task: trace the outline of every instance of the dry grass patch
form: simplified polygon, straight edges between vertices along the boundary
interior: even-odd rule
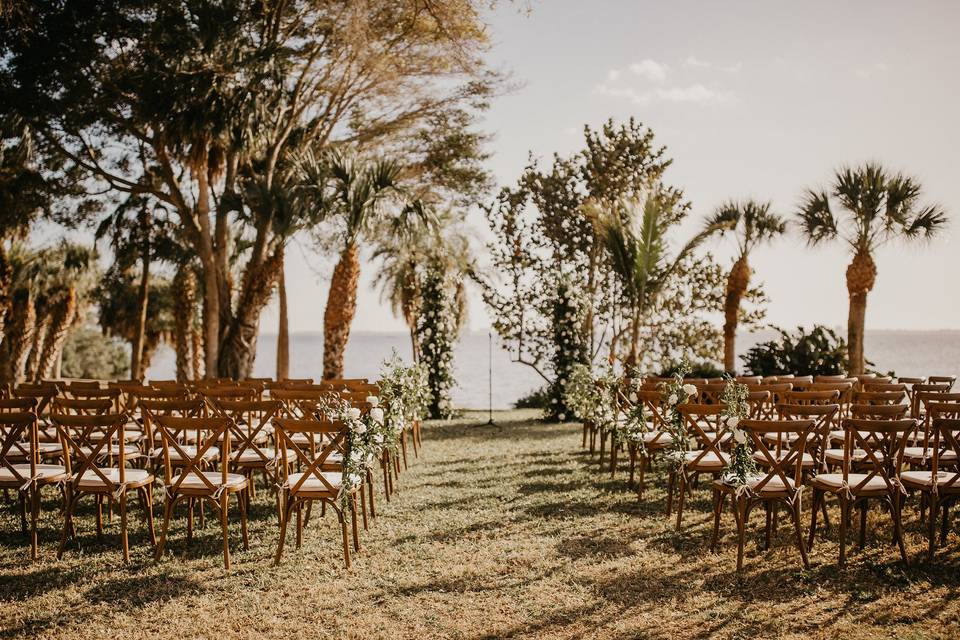
[[[426,428],[426,454],[401,476],[395,501],[384,503],[352,571],[342,570],[338,532],[333,515],[310,522],[301,551],[288,544],[281,567],[270,566],[279,533],[267,493],[262,491],[251,515],[251,550],[240,550],[238,521],[234,527],[234,570],[226,575],[221,566],[219,528],[211,522],[188,547],[182,515],[173,524],[166,559],[157,565],[152,561],[143,526],[133,517],[133,563],[123,566],[114,527],[97,543],[89,509],[80,519],[81,551],[72,545],[61,562],[53,554],[61,525],[54,500],[44,504],[41,561],[31,564],[13,507],[5,507],[0,518],[0,637],[86,638],[288,637],[409,638],[597,637],[622,638],[755,637],[759,636],[953,638],[960,636],[958,539],[953,533],[934,567],[921,563],[906,570],[899,562],[883,513],[873,513],[867,549],[853,550],[847,570],[836,570],[837,544],[821,539],[811,556],[812,570],[803,572],[786,526],[781,527],[771,552],[760,552],[754,543],[762,537],[762,514],[755,515],[743,577],[736,577],[732,517],[725,518],[721,553],[709,554],[710,493],[701,487],[688,504],[685,531],[677,534],[664,516],[663,476],[657,473],[642,505],[625,487],[623,474],[611,480],[581,450],[577,427],[532,423],[533,412],[499,413],[497,426],[489,428],[479,414]],[[925,547],[912,505],[908,510],[908,551],[917,559]]]

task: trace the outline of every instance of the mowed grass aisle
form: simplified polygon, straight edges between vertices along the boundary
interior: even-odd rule
[[[581,450],[578,426],[531,423],[532,412],[498,413],[496,427],[484,426],[485,414],[425,428],[425,455],[400,477],[398,494],[390,504],[379,501],[380,515],[364,539],[365,548],[350,572],[343,570],[334,517],[312,520],[302,550],[295,550],[290,536],[282,567],[270,566],[278,535],[270,501],[262,490],[251,518],[251,550],[241,551],[238,520],[232,521],[234,571],[223,572],[218,527],[210,522],[190,547],[185,542],[185,515],[175,521],[165,560],[154,565],[137,515],[133,515],[133,563],[123,566],[115,527],[97,544],[88,510],[80,522],[83,553],[71,547],[61,562],[53,556],[60,523],[53,501],[47,501],[41,534],[42,561],[31,565],[13,508],[5,504],[0,517],[0,636],[58,638],[222,637],[227,638],[359,638],[644,637],[661,638],[758,636],[956,638],[960,633],[960,560],[955,533],[938,557],[938,568],[903,569],[886,539],[890,530],[878,512],[872,515],[867,551],[853,551],[847,570],[837,572],[835,543],[820,542],[811,557],[812,571],[802,572],[786,526],[781,526],[771,553],[758,552],[755,543],[762,536],[762,511],[755,513],[743,579],[736,578],[732,517],[725,518],[721,554],[709,554],[709,492],[699,489],[686,514],[687,529],[678,535],[663,514],[664,495],[660,473],[642,505],[625,489],[623,472],[614,480],[598,472]],[[917,558],[923,544],[912,507],[908,513],[909,551]]]

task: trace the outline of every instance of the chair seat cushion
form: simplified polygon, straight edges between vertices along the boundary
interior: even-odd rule
[[[802,456],[802,460],[801,464],[803,468],[811,468],[815,466],[815,462],[811,454],[805,452]],[[757,463],[762,464],[769,465],[769,462],[763,452],[759,451],[755,451],[752,455],[753,458]],[[789,450],[783,450],[779,452],[770,451],[770,456],[778,461],[782,461],[789,454]]]
[[[319,474],[332,486],[332,492],[316,475],[311,473],[301,486],[292,493],[301,494],[334,494],[338,493],[342,484],[342,472],[338,471],[324,471]],[[287,481],[287,487],[293,489],[305,474],[299,472],[290,474]]]
[[[913,464],[928,463],[933,456],[934,447],[927,447],[917,446],[915,447],[905,447],[904,452],[904,459]],[[957,453],[951,450],[940,451],[939,460],[952,464],[956,463],[957,459]]]
[[[838,464],[843,462],[844,456],[844,449],[827,449],[824,453],[825,461]],[[850,459],[854,463],[859,463],[863,462],[872,463],[874,459],[868,457],[865,450],[861,449],[854,449],[851,453]],[[875,459],[880,462],[883,462],[885,458],[884,452],[875,450],[872,452]]]
[[[202,491],[213,492],[203,478],[204,476],[215,489],[220,487],[223,477],[221,471],[203,471],[201,476],[195,471],[190,471],[179,485],[179,490]],[[244,475],[238,474],[228,473],[225,485],[229,491],[239,490],[247,486],[247,479]],[[182,474],[177,474],[173,479],[171,485],[177,486]]]
[[[863,487],[859,487],[868,474],[854,473],[848,474],[848,484],[852,492],[856,493],[867,492],[883,491],[887,490],[887,486],[883,478],[879,476],[873,476]],[[827,490],[837,490],[843,487],[843,474],[839,473],[829,473],[827,474],[819,474],[812,479],[811,484]]]
[[[119,445],[109,445],[101,448],[98,452],[98,457],[104,457],[108,455],[119,456],[120,449]],[[124,453],[125,457],[139,457],[142,455],[138,445],[126,445],[124,448]],[[84,446],[79,448],[87,457],[97,448]]]
[[[111,488],[104,480],[91,469],[87,469],[83,473],[76,485],[80,490],[99,490]],[[138,469],[124,468],[124,474],[125,482],[129,485],[141,486],[153,481],[153,476],[148,470]],[[108,480],[111,486],[115,486],[120,484],[120,470],[117,468],[98,468]],[[77,481],[78,474],[74,474],[74,481]]]
[[[661,431],[652,431],[643,434],[642,440],[646,445],[661,446],[666,446],[672,443],[674,439],[671,433]]]
[[[248,447],[242,451],[232,451],[230,454],[230,461],[241,464],[263,463],[265,457],[267,462],[272,460],[278,455],[274,448],[260,447],[256,449],[252,447]],[[287,449],[287,460],[292,463],[297,461],[296,454],[292,449]]]
[[[707,470],[720,470],[728,464],[729,456],[723,453],[718,454],[712,450],[704,454],[702,450],[688,451],[684,455],[684,462],[688,469]],[[698,460],[700,455],[704,456]]]
[[[55,482],[66,478],[66,472],[64,467],[60,465],[42,464],[37,464],[36,469],[37,479],[43,482]],[[19,480],[9,468],[4,467],[0,469],[0,483],[7,484],[19,484],[26,481]],[[30,464],[16,464],[12,467],[25,479],[29,479],[31,476]]]
[[[778,476],[771,477],[761,488],[760,484],[766,478],[766,474],[759,474],[747,479],[747,485],[750,490],[761,495],[765,493],[775,493],[792,492],[795,487],[794,479],[786,477],[786,483]],[[733,486],[728,479],[724,479],[716,481],[727,487]]]
[[[932,486],[933,482],[933,475],[931,470],[922,470],[920,471],[907,471],[900,473],[901,481],[905,486],[917,488],[927,488]],[[939,488],[948,485],[952,488],[960,492],[960,473],[956,472],[938,471],[936,481]]]
[[[202,457],[204,461],[209,461],[217,459],[220,455],[220,451],[218,447],[212,446],[204,452]],[[191,460],[196,456],[198,449],[195,445],[181,445],[181,449],[185,452]],[[182,461],[183,457],[173,446],[169,446],[169,453],[171,461]],[[163,456],[163,447],[153,449],[152,456],[161,460]]]

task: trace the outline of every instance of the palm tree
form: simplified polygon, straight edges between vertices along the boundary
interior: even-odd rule
[[[360,275],[359,249],[362,238],[375,228],[381,229],[389,222],[392,228],[403,228],[409,218],[409,208],[404,206],[400,214],[388,219],[388,205],[401,191],[400,184],[401,166],[394,161],[382,159],[367,162],[355,157],[335,151],[328,154],[323,162],[310,167],[318,199],[341,226],[338,243],[340,256],[332,276],[324,316],[324,379],[342,378],[344,354],[356,308],[358,283]]]
[[[749,256],[753,249],[763,243],[772,241],[775,237],[784,233],[786,228],[786,220],[771,211],[771,202],[762,203],[752,200],[740,202],[732,200],[723,204],[705,222],[706,229],[727,226],[735,237],[738,252],[727,278],[724,312],[724,369],[732,374],[735,370],[736,334],[739,319],[741,301],[748,289],[752,272],[749,263]],[[719,232],[725,235],[726,229]]]
[[[675,193],[658,191],[650,194],[642,203],[634,199],[619,202],[612,210],[589,212],[594,216],[598,234],[606,250],[610,266],[621,287],[622,305],[626,307],[627,322],[620,333],[630,330],[629,352],[624,363],[628,369],[638,364],[641,333],[648,315],[657,302],[658,297],[683,259],[713,234],[732,228],[730,221],[713,222],[707,225],[683,246],[674,257],[669,254],[667,232],[684,217],[685,211],[678,204]],[[611,351],[614,355],[620,335],[615,335],[611,343]]]
[[[867,163],[858,167],[843,167],[836,172],[830,190],[807,190],[797,217],[810,246],[838,238],[848,245],[854,255],[846,271],[846,281],[849,297],[848,334],[849,374],[862,374],[864,370],[864,332],[867,297],[875,284],[877,273],[874,254],[879,247],[895,238],[910,240],[934,238],[945,226],[948,220],[945,211],[936,205],[920,205],[921,187],[917,180],[899,173],[890,173],[877,163]]]
[[[287,297],[285,282],[285,257],[282,256],[279,278],[277,286],[279,306],[279,321],[277,343],[276,379],[281,380],[289,378],[289,321]]]
[[[448,209],[435,216],[433,222],[422,221],[412,227],[408,233],[399,235],[388,233],[380,234],[371,258],[380,262],[378,272],[373,282],[373,287],[380,290],[382,300],[390,305],[393,312],[404,320],[410,335],[413,358],[417,362],[419,354],[416,332],[421,299],[419,273],[430,260],[444,272],[459,274],[456,296],[457,327],[461,329],[466,320],[467,308],[465,280],[476,272],[475,262],[463,224],[463,217]]]

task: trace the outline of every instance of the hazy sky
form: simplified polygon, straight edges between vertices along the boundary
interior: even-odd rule
[[[725,199],[749,197],[773,201],[776,211],[792,216],[804,187],[825,185],[837,165],[873,160],[920,178],[928,200],[942,204],[956,221],[942,238],[927,246],[889,245],[878,254],[879,278],[868,304],[867,328],[960,328],[960,298],[953,280],[960,266],[960,127],[957,122],[960,93],[960,2],[777,2],[766,0],[751,2],[555,1],[531,3],[529,12],[508,3],[490,12],[491,64],[510,71],[521,88],[495,101],[483,124],[493,134],[491,168],[499,185],[514,183],[530,152],[547,160],[553,152],[568,154],[582,148],[582,126],[632,116],[651,127],[674,161],[666,180],[684,190],[694,206],[689,230]],[[844,273],[848,257],[841,246],[808,249],[794,232],[774,245],[757,251],[752,259],[756,279],[763,281],[770,299],[768,321],[781,325],[820,323],[845,326],[847,306]],[[287,280],[292,331],[319,331],[332,260],[304,254],[296,247],[288,251]],[[366,263],[355,331],[404,330],[368,285],[374,265]],[[470,326],[485,329],[489,323],[478,297],[473,295]],[[263,318],[262,331],[276,332],[275,304]],[[720,240],[711,247],[720,256],[730,255]],[[482,216],[471,217],[482,235]]]

